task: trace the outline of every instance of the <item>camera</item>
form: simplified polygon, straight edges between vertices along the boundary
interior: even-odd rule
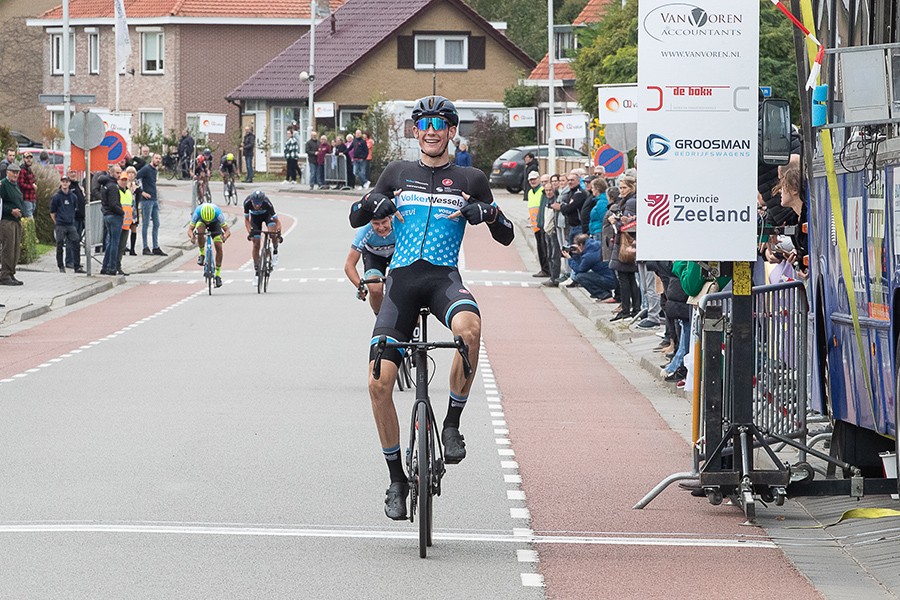
[[[562,247],[563,248],[561,249],[569,254],[576,254],[580,253],[579,247],[575,245],[569,245]]]

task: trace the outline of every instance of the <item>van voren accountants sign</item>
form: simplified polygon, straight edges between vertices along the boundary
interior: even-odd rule
[[[641,0],[639,7],[639,56],[638,87],[641,94],[638,124],[638,259],[643,260],[714,260],[753,261],[756,255],[757,109],[759,14],[759,0],[697,0],[686,2],[663,0]]]

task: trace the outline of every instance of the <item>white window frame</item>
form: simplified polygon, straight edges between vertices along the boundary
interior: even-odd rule
[[[555,52],[554,63],[560,63],[571,62],[574,58],[564,55],[571,50],[577,50],[578,46],[578,39],[574,29],[568,29],[566,30],[558,30],[554,32],[554,54]],[[563,46],[560,42],[562,38],[571,38],[571,46]]]
[[[346,131],[354,119],[364,115],[366,110],[365,108],[348,108],[348,109],[339,109],[338,128],[343,131]]]
[[[430,70],[434,69],[445,70],[458,70],[463,71],[468,70],[468,35],[438,35],[416,34],[414,41],[414,64],[416,70]],[[461,41],[463,45],[462,60],[462,64],[447,64],[445,57],[446,41]],[[435,64],[421,62],[419,56],[419,45],[420,41],[434,41],[435,45]]]
[[[51,49],[52,75],[63,75],[62,59],[62,31],[51,34]],[[70,30],[70,51],[69,60],[70,74],[75,74],[75,32]]]
[[[165,37],[164,32],[160,29],[145,30],[142,28],[137,29],[141,34],[141,74],[160,75],[165,73]],[[157,47],[156,55],[152,57],[148,57],[148,51],[147,47],[148,41],[151,37],[156,39]],[[148,68],[148,60],[156,62],[155,68]]]
[[[277,157],[284,157],[284,145],[287,128],[294,119],[293,115],[285,119],[287,111],[299,110],[302,118],[303,114],[302,107],[286,106],[282,105],[270,107],[269,112],[269,134],[270,156]],[[300,119],[298,119],[298,127],[302,126]]]
[[[100,74],[100,41],[99,32],[86,30],[88,34],[88,74]]]
[[[156,124],[146,123],[146,115],[159,115],[159,126],[160,134],[163,135],[165,134],[164,108],[141,108],[139,111],[139,126],[141,130],[145,124],[156,127]]]

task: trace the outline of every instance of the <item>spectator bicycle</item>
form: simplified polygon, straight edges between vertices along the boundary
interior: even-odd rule
[[[233,174],[225,175],[224,182],[224,196],[226,201],[226,205],[232,204],[236,206],[238,203],[238,196],[235,184],[235,177]]]
[[[399,391],[404,391],[413,387],[412,369],[413,369],[412,357],[410,353],[405,353],[402,358],[398,369],[397,384]],[[366,297],[366,286],[370,284],[383,284],[387,278],[381,276],[369,278],[360,280],[357,289],[357,298],[364,302]],[[419,341],[419,327],[417,326],[414,330],[412,341]]]
[[[455,336],[453,342],[427,342],[427,318],[430,313],[429,308],[421,308],[420,313],[419,330],[421,341],[399,342],[389,342],[386,336],[380,336],[375,346],[373,378],[380,379],[382,355],[386,349],[403,349],[412,353],[416,372],[416,398],[413,404],[408,448],[406,456],[410,490],[410,505],[409,516],[410,522],[415,522],[417,508],[419,508],[419,558],[425,558],[432,543],[433,511],[433,497],[441,495],[441,479],[445,472],[445,464],[442,446],[438,439],[436,422],[428,393],[429,377],[428,371],[430,358],[427,351],[438,348],[455,348],[462,358],[464,374],[467,379],[471,374],[471,365],[468,359],[468,348],[460,336]]]
[[[177,153],[171,152],[163,156],[160,171],[165,178],[170,180],[175,178],[180,172],[180,166]]]
[[[252,241],[256,235],[262,235],[259,259],[259,267],[256,274],[258,293],[267,292],[270,275],[273,270],[273,263],[272,246],[270,240],[270,236],[277,236],[278,234],[267,231],[259,230],[252,230],[248,236],[248,240]]]

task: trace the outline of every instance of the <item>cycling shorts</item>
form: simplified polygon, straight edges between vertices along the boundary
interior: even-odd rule
[[[272,214],[261,214],[257,215],[249,214],[251,231],[261,231],[264,224],[267,224],[271,226],[277,226],[277,221],[274,213]],[[259,238],[261,234],[255,234],[254,237]]]
[[[223,229],[222,224],[217,220],[215,220],[209,224],[202,222],[197,223],[195,229],[200,233],[205,233],[208,235],[212,236],[213,240],[220,243],[222,240]],[[199,230],[202,227],[204,231]]]
[[[386,275],[391,258],[375,254],[364,248],[361,252],[364,266],[364,278],[382,277]]]
[[[405,342],[410,340],[418,320],[420,308],[428,307],[433,315],[449,329],[453,317],[459,312],[471,312],[480,315],[477,304],[471,293],[463,285],[459,271],[454,267],[434,265],[424,260],[419,260],[407,266],[391,270],[386,281],[384,301],[377,316],[370,348],[370,360],[374,359],[374,346],[380,336],[387,336],[389,341]],[[401,353],[397,350],[391,349],[384,352],[383,358],[400,365]]]

